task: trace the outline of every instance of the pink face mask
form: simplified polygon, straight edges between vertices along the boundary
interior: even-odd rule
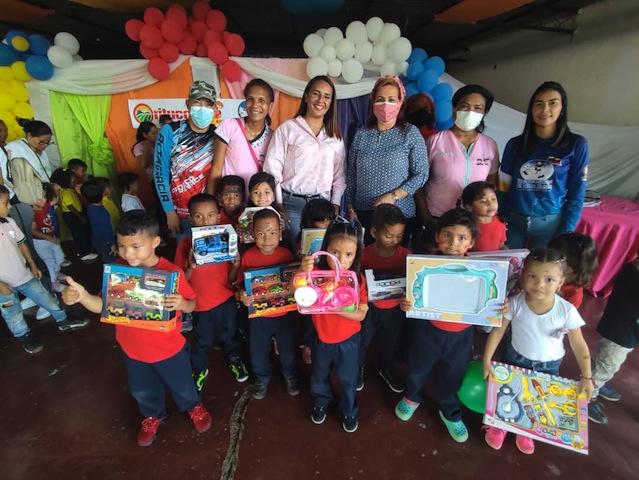
[[[402,105],[402,103],[376,102],[373,106],[373,112],[378,121],[382,123],[387,123],[391,121],[396,119],[398,115]]]

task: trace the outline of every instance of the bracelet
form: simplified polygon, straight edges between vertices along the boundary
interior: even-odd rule
[[[399,201],[400,199],[397,194],[396,191],[393,191],[392,194],[393,194],[395,203]]]

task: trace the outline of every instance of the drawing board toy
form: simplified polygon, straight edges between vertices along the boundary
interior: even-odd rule
[[[213,226],[192,227],[192,249],[195,261],[197,265],[217,263],[221,263],[234,260],[238,251],[237,233],[231,225],[211,225]]]
[[[103,305],[101,316],[101,322],[121,325],[130,327],[167,332],[174,330],[176,326],[175,312],[163,309],[165,295],[177,292],[178,272],[149,269],[120,265],[108,264],[104,266],[102,291]]]
[[[468,256],[475,258],[504,259],[508,260],[509,264],[509,268],[507,286],[507,296],[513,293],[517,286],[518,281],[523,268],[524,261],[529,253],[529,249],[510,249],[508,250],[482,251],[480,252],[469,252]]]
[[[246,294],[253,297],[253,301],[249,307],[249,318],[258,317],[275,313],[283,313],[296,310],[297,308],[292,290],[291,280],[299,268],[299,263],[286,264],[263,268],[250,270],[244,272],[244,283]]]
[[[493,362],[494,378],[489,378],[484,423],[505,430],[537,440],[588,455],[588,402],[585,395],[578,395],[578,383],[561,377],[540,373],[501,363]]]
[[[375,301],[379,300],[403,298],[405,296],[406,288],[406,278],[389,275],[380,274],[376,277],[372,269],[366,269],[365,272],[366,284],[369,301]]]
[[[508,271],[508,261],[501,259],[484,259],[480,258],[419,255],[408,255],[407,260],[406,295],[413,307],[407,312],[407,317],[487,326],[500,326],[502,319],[499,311],[505,300]]]
[[[322,245],[326,230],[325,228],[303,228],[301,235],[301,245],[300,252],[304,255],[311,255],[316,252],[320,250]]]
[[[322,251],[318,251],[311,256],[315,259],[321,255],[325,255],[331,257],[337,268],[333,270],[313,270],[309,272],[298,272],[293,279],[295,290],[294,296],[298,307],[298,311],[303,314],[352,312],[356,311],[359,303],[359,286],[356,272],[342,269],[339,260],[332,254]]]
[[[238,222],[237,233],[241,244],[247,244],[254,243],[254,239],[251,232],[253,216],[259,211],[265,209],[269,209],[277,213],[280,220],[280,226],[282,233],[285,229],[284,221],[279,213],[273,207],[248,207],[239,215]]]

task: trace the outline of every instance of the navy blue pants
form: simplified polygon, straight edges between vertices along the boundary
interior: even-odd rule
[[[311,347],[315,333],[314,326],[312,322],[311,315],[305,315],[299,314],[300,322],[300,334],[301,344],[305,346]]]
[[[179,411],[187,411],[193,408],[200,401],[192,375],[187,348],[185,347],[173,356],[160,362],[148,363],[132,359],[125,354],[123,355],[127,374],[130,393],[136,399],[141,414],[145,417],[164,418],[166,414],[165,402],[166,388],[170,391],[172,396]]]
[[[414,402],[420,403],[424,400],[422,390],[428,379],[432,370],[435,366],[440,375],[439,382],[439,407],[443,414],[448,420],[455,421],[461,420],[461,405],[457,395],[472,355],[474,327],[471,327],[459,332],[450,332],[442,330],[434,326],[428,321],[415,322],[413,341],[409,356],[408,372],[406,382],[405,397]]]
[[[340,409],[344,417],[356,417],[358,412],[356,396],[356,390],[359,368],[359,360],[360,334],[358,333],[339,343],[325,343],[317,338],[314,343],[312,349],[311,393],[314,399],[314,406],[327,408],[333,399],[330,380],[332,368],[334,368],[341,389],[340,404]]]
[[[394,353],[398,338],[406,315],[400,310],[399,306],[387,309],[379,309],[371,303],[366,317],[362,323],[360,354],[360,365],[365,364],[367,351],[376,333],[379,333],[378,338],[380,363],[379,367],[383,370],[390,371],[394,369]]]
[[[271,339],[275,337],[280,357],[283,378],[290,378],[297,377],[295,328],[297,317],[297,312],[288,312],[285,316],[271,318],[261,317],[249,319],[249,338],[251,367],[259,383],[268,385],[271,371],[270,354],[272,343]]]
[[[195,372],[204,371],[208,366],[208,351],[213,346],[215,339],[215,333],[217,332],[228,360],[232,363],[240,360],[240,344],[237,326],[237,311],[235,298],[231,297],[223,303],[207,311],[201,312],[194,312],[194,318],[193,339],[191,347],[191,363]]]
[[[110,242],[107,243],[101,242],[95,239],[92,239],[92,245],[94,249],[98,254],[100,258],[103,263],[114,263],[117,259],[117,255],[114,255],[111,251],[111,247],[112,243]]]
[[[88,223],[84,223],[80,220],[71,212],[63,212],[63,219],[68,228],[71,233],[72,238],[77,254],[81,257],[86,255],[92,253],[92,247],[90,241],[90,229]]]

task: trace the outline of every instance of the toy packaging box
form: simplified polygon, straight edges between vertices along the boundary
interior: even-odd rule
[[[231,225],[211,225],[213,226],[192,227],[192,249],[195,261],[197,265],[228,262],[234,260],[238,252],[238,237],[236,232]]]
[[[251,233],[252,220],[256,212],[265,209],[270,209],[277,213],[280,218],[280,227],[283,233],[285,229],[284,221],[279,213],[273,207],[246,207],[238,218],[238,223],[237,232],[240,243],[245,244],[254,243],[254,239]]]
[[[506,250],[485,251],[477,252],[469,252],[468,256],[475,258],[504,259],[508,260],[509,264],[509,268],[507,286],[508,291],[507,296],[511,294],[516,287],[522,270],[525,258],[529,255],[529,249],[508,249]]]
[[[509,264],[508,260],[424,255],[408,255],[407,260],[406,296],[412,303],[412,307],[407,313],[407,317],[421,319],[489,326],[501,326],[502,319],[499,311],[506,298],[508,270]]]
[[[376,277],[372,269],[366,269],[365,272],[366,283],[369,301],[375,301],[379,300],[403,298],[405,296],[406,288],[406,278],[381,274]]]
[[[283,313],[296,310],[297,308],[290,284],[293,277],[299,268],[299,263],[286,264],[263,268],[250,270],[244,272],[244,281],[246,294],[253,297],[253,301],[249,308],[249,318],[253,318],[276,313]]]
[[[316,252],[320,250],[321,248],[326,231],[326,229],[322,228],[303,228],[301,235],[301,244],[300,251],[302,255],[311,255]]]
[[[585,395],[578,395],[578,383],[561,377],[540,373],[501,363],[493,362],[494,378],[490,376],[488,384],[485,415],[483,423],[540,441],[588,455],[588,402]]]
[[[176,326],[175,312],[164,310],[164,296],[177,292],[178,272],[149,269],[120,265],[108,264],[104,266],[102,287],[103,309],[101,316],[101,322],[121,325],[131,327],[167,332],[174,330]]]

